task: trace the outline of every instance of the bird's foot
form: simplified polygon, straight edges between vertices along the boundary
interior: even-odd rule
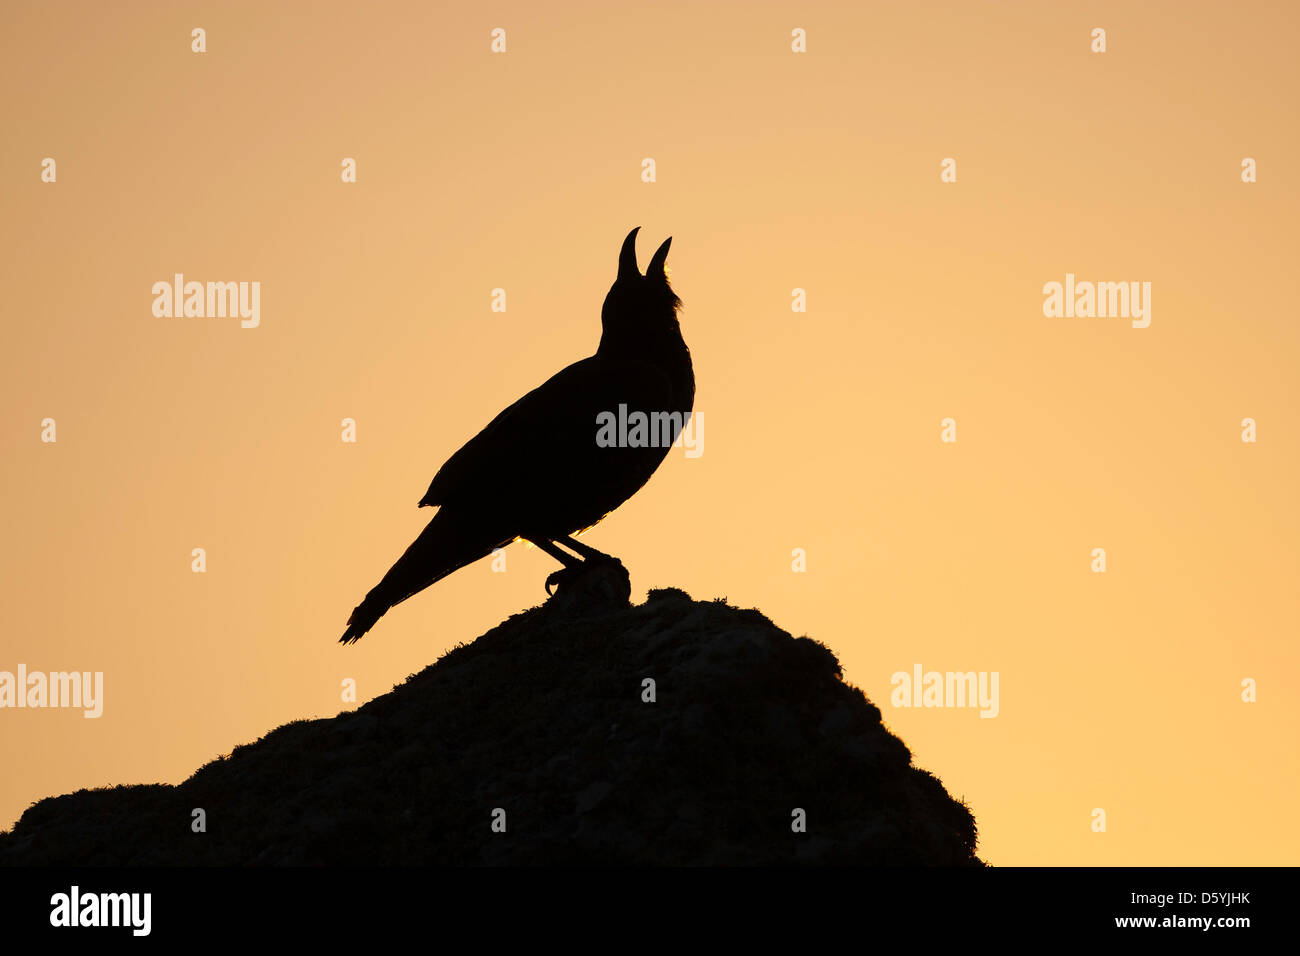
[[[569,567],[564,567],[553,572],[546,578],[544,585],[548,596],[553,596],[556,592],[552,588],[567,587],[583,569],[583,565],[576,565]]]
[[[613,603],[626,604],[630,601],[630,577],[625,567],[617,558],[603,556],[599,558],[589,558],[581,563],[559,569],[548,576],[545,583],[546,589],[552,600],[568,607]]]

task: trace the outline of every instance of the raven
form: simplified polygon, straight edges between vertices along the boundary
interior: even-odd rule
[[[693,365],[676,316],[682,303],[671,287],[664,268],[671,236],[656,250],[643,276],[636,262],[636,227],[626,236],[620,251],[617,276],[601,307],[602,334],[595,354],[570,365],[505,409],[441,466],[418,506],[439,506],[435,516],[385,576],[352,612],[340,643],[358,641],[386,611],[453,572],[520,538],[530,541],[565,566],[547,578],[546,590],[578,573],[587,563],[616,561],[572,537],[595,524],[645,485],[692,414],[695,387]],[[598,439],[598,422],[624,414],[641,413],[650,421],[668,421],[669,441],[607,443]],[[576,553],[578,558],[557,547],[561,543]]]

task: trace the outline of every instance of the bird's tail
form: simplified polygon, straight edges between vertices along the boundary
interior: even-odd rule
[[[349,644],[358,640],[371,629],[378,620],[392,605],[377,592],[381,589],[377,588],[369,592],[348,618],[346,629],[339,643]]]
[[[340,643],[349,644],[359,640],[391,608],[462,567],[487,555],[496,547],[505,545],[514,536],[486,533],[487,523],[449,514],[446,508],[441,508],[417,538],[381,580],[352,612]]]

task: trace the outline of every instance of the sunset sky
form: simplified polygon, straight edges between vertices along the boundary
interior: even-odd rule
[[[415,506],[441,463],[511,401],[595,348],[622,237],[639,224],[641,267],[663,239],[695,370],[702,455],[673,452],[647,486],[583,539],[627,564],[636,602],[656,586],[759,609],[784,629],[825,642],[915,756],[975,813],[982,857],[993,864],[1210,865],[1300,863],[1300,500],[1300,331],[1293,288],[1300,251],[1300,8],[1291,3],[769,2],[406,4],[7,2],[0,17],[3,356],[0,360],[0,670],[103,672],[103,710],[0,708],[0,829],[40,797],[115,783],[171,782],[285,722],[354,708],[543,597],[552,558],[515,543],[504,574],[474,563],[388,613],[358,645],[336,644],[351,610],[431,517]],[[999,710],[892,707],[891,674],[924,670],[998,672]],[[153,285],[179,274],[196,281],[260,283],[260,320],[155,316]],[[1150,283],[1148,327],[1124,317],[1046,317],[1044,285],[1081,281]]]

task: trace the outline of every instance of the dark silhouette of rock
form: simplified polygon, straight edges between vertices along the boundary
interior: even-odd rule
[[[85,790],[36,802],[0,840],[1,864],[896,864],[977,865],[975,819],[932,775],[911,766],[909,749],[881,726],[879,709],[841,679],[838,661],[825,646],[806,637],[794,638],[756,611],[694,600],[678,589],[655,590],[641,606],[629,606],[618,577],[601,568],[602,581],[574,583],[542,606],[516,615],[359,709],[330,719],[295,721],[203,767],[179,786],[151,785]],[[206,833],[190,831],[194,807],[206,811]],[[792,832],[796,808],[806,814],[806,832]],[[492,830],[497,809],[504,812],[505,833]],[[654,702],[647,702],[646,679],[654,680]]]

